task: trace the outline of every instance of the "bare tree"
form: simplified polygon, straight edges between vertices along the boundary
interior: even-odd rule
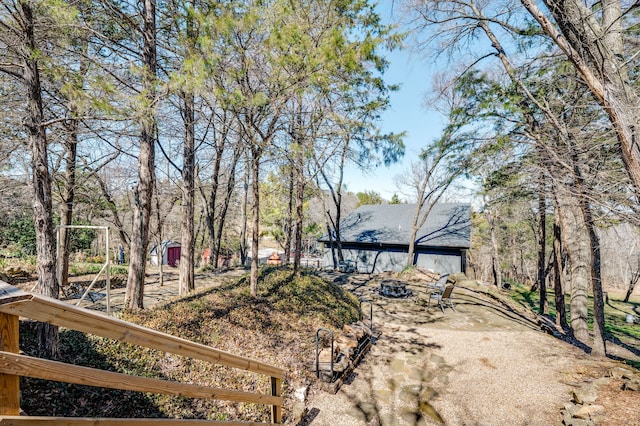
[[[342,215],[343,205],[343,183],[345,166],[347,161],[347,155],[351,149],[349,144],[350,136],[346,134],[346,139],[342,145],[339,154],[339,160],[337,166],[337,177],[335,183],[329,178],[326,167],[319,167],[320,172],[324,182],[329,191],[335,209],[335,213],[332,217],[330,210],[325,208],[327,223],[327,230],[331,244],[332,255],[334,259],[334,263],[333,267],[336,268],[337,264],[344,261],[342,249],[342,245],[340,224]],[[333,243],[335,240],[335,248]]]
[[[549,308],[546,293],[546,217],[547,213],[546,204],[546,181],[545,172],[541,170],[539,179],[538,200],[538,222],[537,227],[538,253],[537,284],[539,288],[539,313],[546,316],[549,312]]]
[[[141,33],[143,40],[142,65],[142,73],[143,95],[145,102],[145,110],[140,113],[140,129],[138,164],[138,182],[134,191],[133,226],[130,244],[130,260],[125,299],[125,306],[130,310],[143,309],[146,262],[146,257],[148,249],[150,221],[155,180],[155,154],[156,130],[154,109],[155,99],[155,86],[157,59],[156,54],[156,5],[155,0],[144,0],[142,13],[144,21]]]
[[[520,0],[545,33],[549,35],[573,65],[600,104],[604,108],[617,135],[622,159],[638,196],[640,196],[640,150],[637,143],[636,129],[640,128],[637,112],[640,108],[640,99],[637,95],[630,71],[636,67],[629,66],[637,61],[636,54],[631,56],[625,53],[623,38],[626,30],[623,26],[633,10],[639,6],[635,1],[627,10],[622,10],[622,2],[615,0],[605,0],[598,2],[585,2],[578,0],[557,1],[551,0],[544,1],[555,23],[531,0]],[[600,12],[594,13],[595,3],[601,4]]]
[[[491,247],[491,264],[493,280],[493,284],[500,289],[503,287],[502,276],[497,238],[496,222],[495,213],[490,211],[488,213],[488,219],[490,227]]]
[[[195,237],[194,215],[195,211],[195,152],[196,148],[195,139],[195,107],[194,95],[191,93],[184,93],[181,97],[183,101],[184,139],[183,153],[182,182],[181,247],[180,265],[179,292],[181,294],[195,290],[194,266]]]
[[[451,46],[460,43],[463,38],[470,37],[478,30],[482,31],[490,42],[492,51],[491,56],[497,56],[506,73],[521,96],[520,106],[526,125],[525,130],[528,138],[536,143],[541,151],[548,151],[549,147],[540,131],[542,121],[538,114],[554,129],[554,137],[559,138],[566,148],[566,154],[575,143],[574,138],[563,121],[548,105],[545,99],[540,98],[520,75],[492,26],[497,26],[501,32],[505,30],[517,36],[527,33],[508,20],[518,14],[512,3],[505,5],[506,13],[492,5],[484,4],[471,0],[462,2],[444,1],[421,2],[414,7],[419,10],[421,17],[431,25],[440,25],[442,29],[441,37],[445,32],[451,36],[447,40]],[[572,194],[580,199],[578,206],[582,213],[582,232],[588,232],[591,249],[595,255],[591,258],[585,257],[579,249],[574,250],[574,257],[582,261],[590,261],[591,269],[590,279],[594,292],[594,312],[597,328],[592,354],[605,355],[603,322],[604,315],[600,301],[602,290],[600,277],[599,246],[597,236],[592,230],[593,224],[589,204],[586,198],[584,187],[584,180],[578,161],[572,160],[560,163],[571,171],[574,177],[574,187],[578,188]],[[586,316],[580,315],[572,316],[572,321],[585,321],[574,329],[581,338],[587,337],[583,332],[586,328]],[[586,294],[579,293],[571,300],[586,302]],[[541,309],[544,309],[545,299],[541,293]],[[486,16],[487,11],[494,11],[494,16]],[[572,272],[581,273],[582,269],[574,268]],[[490,57],[478,55],[479,59]],[[569,231],[580,232],[577,228]]]
[[[56,273],[55,245],[53,219],[52,187],[47,148],[47,124],[44,111],[40,61],[48,53],[45,47],[56,43],[55,24],[45,8],[40,9],[38,4],[27,0],[20,0],[15,2],[6,2],[5,6],[9,12],[0,17],[1,39],[4,46],[5,58],[0,66],[0,71],[20,82],[25,91],[25,106],[23,123],[28,137],[33,193],[33,215],[36,233],[36,246],[37,256],[36,271],[38,279],[37,289],[42,295],[59,298],[59,285]],[[58,350],[58,328],[49,324],[38,324],[38,342],[40,352],[54,358]],[[41,43],[45,38],[49,39],[46,44]],[[42,52],[38,56],[33,52]],[[50,32],[45,34],[46,28]]]
[[[55,255],[54,230],[52,216],[51,179],[48,167],[47,141],[43,110],[39,63],[36,56],[29,53],[39,50],[36,44],[34,11],[31,2],[25,1],[20,1],[19,6],[23,24],[21,31],[24,37],[22,64],[22,77],[27,93],[27,114],[25,118],[25,123],[29,136],[29,144],[31,148],[31,156],[32,180],[34,192],[34,222],[36,226],[38,291],[43,295],[58,298],[59,294],[59,286],[56,275],[55,266]],[[41,352],[53,356],[57,355],[58,347],[58,332],[57,327],[47,324],[39,324],[39,347]]]
[[[58,271],[58,280],[60,287],[66,286],[68,282],[68,276],[71,233],[67,226],[72,224],[73,216],[73,208],[75,197],[78,132],[79,123],[77,118],[72,118],[65,123],[67,134],[67,139],[64,144],[65,150],[65,168],[63,180],[63,187],[60,194],[60,220],[59,239],[58,244],[62,244],[58,251],[57,267]]]
[[[94,173],[92,176],[97,183],[104,201],[105,206],[111,214],[111,220],[117,231],[121,243],[127,251],[130,251],[130,237],[125,226],[121,211],[116,203],[115,197],[105,178],[99,173]]]
[[[631,275],[629,281],[627,290],[625,294],[624,301],[626,303],[628,302],[630,297],[634,290],[636,285],[640,279],[640,259],[638,259],[634,267],[631,272]]]
[[[565,299],[565,291],[564,268],[563,255],[564,253],[562,241],[562,211],[558,208],[556,208],[553,227],[554,236],[553,249],[554,287],[554,292],[556,312],[556,325],[565,330],[569,329],[566,316]]]
[[[231,109],[214,103],[210,107],[211,114],[212,138],[213,153],[211,185],[208,191],[202,192],[204,200],[208,200],[206,204],[206,213],[209,242],[209,248],[211,256],[210,262],[216,269],[219,265],[219,258],[222,252],[222,242],[225,232],[225,224],[233,193],[236,189],[236,172],[240,158],[245,150],[242,135],[238,128],[237,123],[238,118]]]
[[[411,170],[408,175],[402,176],[397,180],[397,184],[411,188],[415,192],[416,208],[413,216],[407,256],[407,266],[415,265],[416,261],[415,252],[415,246],[418,231],[425,223],[434,206],[444,194],[454,180],[462,170],[461,168],[447,170],[445,162],[448,152],[447,146],[436,144],[436,148],[432,150],[424,150],[421,155],[421,161],[412,163]]]

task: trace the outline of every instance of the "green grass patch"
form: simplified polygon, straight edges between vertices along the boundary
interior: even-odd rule
[[[96,274],[101,271],[104,266],[104,263],[77,262],[71,264],[69,270],[70,274],[74,276]],[[128,275],[128,267],[126,266],[110,264],[110,273],[113,275]]]
[[[640,304],[634,301],[624,302],[616,296],[610,296],[608,302],[604,305],[605,321],[605,331],[613,340],[617,339],[640,350],[640,325],[636,324],[630,324],[626,322],[627,314],[631,314],[638,318],[640,310]],[[512,283],[512,289],[508,293],[509,297],[520,305],[535,312],[539,312],[539,292],[535,291],[531,291],[528,287],[516,283]],[[549,306],[549,312],[550,316],[555,318],[556,314],[555,294],[553,289],[547,289],[547,298]],[[593,329],[593,299],[592,295],[588,295],[587,307],[589,316],[588,328]],[[567,320],[570,321],[570,296],[565,294],[565,308],[567,315]]]
[[[318,328],[340,329],[343,325],[357,320],[359,316],[359,302],[355,297],[338,286],[311,274],[296,278],[289,269],[265,267],[261,270],[257,297],[250,296],[248,276],[184,298],[160,308],[122,316],[128,321],[230,352],[282,367],[290,373],[284,383],[285,413],[289,410],[293,402],[290,388],[312,380],[316,377],[310,369],[315,355],[315,333]],[[28,415],[136,417],[178,417],[217,420],[268,421],[271,408],[260,405],[243,404],[116,391],[28,379],[24,379],[22,386],[22,407]],[[148,377],[155,377],[237,390],[270,393],[270,378],[110,340],[63,330],[61,336],[61,361]],[[21,348],[28,353],[35,353],[33,334],[26,322],[23,327]]]

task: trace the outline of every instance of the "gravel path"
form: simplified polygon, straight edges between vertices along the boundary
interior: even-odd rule
[[[374,291],[377,284],[363,282],[351,288],[359,296],[372,299],[374,304],[374,328],[381,334],[347,385],[334,395],[318,390],[312,392],[307,403],[307,415],[301,424],[322,425],[363,425],[367,424],[396,425],[440,424],[457,425],[547,425],[560,424],[562,403],[570,400],[570,392],[585,380],[586,365],[593,363],[601,369],[609,363],[593,361],[579,349],[541,332],[534,319],[523,311],[515,311],[499,300],[491,297],[479,286],[458,287],[455,294],[456,312],[447,309],[445,314],[433,306],[428,311],[422,298],[390,300],[379,297]]]
[[[447,309],[445,315],[434,306],[427,310],[424,289],[410,284],[414,297],[407,299],[385,299],[376,294],[379,281],[370,280],[366,275],[353,275],[342,284],[361,298],[372,300],[374,306],[373,325],[378,338],[347,384],[335,395],[311,387],[306,404],[307,416],[298,424],[317,426],[381,425],[385,426],[446,424],[453,425],[511,426],[516,425],[560,425],[560,408],[571,399],[571,391],[579,388],[615,365],[610,361],[593,360],[581,350],[541,332],[532,314],[512,307],[487,292],[487,287],[469,284],[458,286],[455,291],[456,312]],[[614,405],[605,425],[640,426],[640,393],[627,393],[620,399],[619,384],[613,383],[604,399]],[[177,298],[177,272],[168,270],[164,287],[152,279],[145,288],[145,305],[149,307]],[[198,288],[216,285],[225,277],[241,275],[240,270],[218,276],[204,275],[197,280]],[[123,288],[113,290],[112,310],[123,309]],[[627,359],[639,360],[623,348],[608,343],[609,352]],[[90,306],[94,309],[104,309],[105,298]]]

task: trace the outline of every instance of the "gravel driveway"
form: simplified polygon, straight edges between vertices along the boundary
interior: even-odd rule
[[[602,369],[610,367],[610,362],[592,360],[581,350],[541,332],[532,314],[508,306],[498,297],[488,294],[486,287],[471,284],[456,287],[455,294],[456,312],[447,309],[445,315],[434,306],[427,310],[425,296],[413,285],[414,297],[406,299],[385,299],[376,294],[378,283],[361,276],[344,283],[360,297],[372,300],[374,305],[373,325],[379,337],[347,384],[335,395],[319,390],[312,390],[307,403],[307,415],[301,424],[322,425],[414,425],[421,424],[476,425],[547,425],[560,424],[562,403],[570,400],[571,391],[586,381],[590,367]]]

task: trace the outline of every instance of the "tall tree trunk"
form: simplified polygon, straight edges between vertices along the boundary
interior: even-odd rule
[[[283,262],[288,263],[291,255],[292,235],[293,227],[294,195],[294,169],[293,165],[289,165],[288,188],[288,193],[287,216],[285,223],[285,233],[284,254],[285,258]]]
[[[332,226],[330,223],[331,218],[330,215],[329,211],[326,211],[326,225],[329,242],[330,247],[329,248],[331,252],[331,256],[333,264],[333,269],[336,269],[338,261],[337,258],[336,249],[336,245],[334,244],[334,240],[331,232]]]
[[[546,260],[546,189],[544,172],[540,172],[540,186],[538,196],[538,204],[539,214],[537,234],[538,242],[538,271],[539,301],[539,313],[542,315],[547,315],[549,311],[546,289],[546,270],[545,266]]]
[[[237,164],[242,154],[243,150],[242,145],[238,142],[234,148],[233,158],[227,173],[228,177],[226,185],[225,194],[221,205],[219,209],[216,238],[217,238],[215,245],[216,249],[215,254],[216,258],[222,253],[222,242],[223,234],[222,230],[225,229],[225,224],[229,207],[231,203],[231,199],[235,189],[235,179]]]
[[[219,144],[216,148],[216,154],[214,159],[211,192],[209,203],[207,210],[207,220],[209,235],[210,261],[214,268],[218,268],[219,247],[217,246],[216,227],[215,214],[216,210],[217,198],[219,187],[222,159],[222,150]],[[219,142],[222,144],[225,142]]]
[[[337,255],[338,262],[344,262],[344,257],[342,245],[341,234],[341,219],[342,197],[342,192],[340,186],[336,192],[336,208],[335,221],[333,225],[335,233],[335,244]]]
[[[594,339],[592,347],[592,356],[606,356],[606,349],[604,331],[604,306],[600,274],[600,255],[599,240],[595,230],[588,203],[582,198],[573,206],[572,210],[578,209],[572,212],[568,219],[572,222],[571,232],[575,234],[567,249],[571,259],[572,273],[571,325],[577,339],[588,344],[587,315],[587,289],[590,283],[593,291],[594,317]],[[578,322],[574,327],[574,315]]]
[[[326,184],[329,188],[336,210],[335,215],[335,219],[331,217],[330,210],[326,211],[328,220],[331,224],[334,231],[334,240],[331,245],[332,255],[334,263],[334,269],[337,267],[336,258],[338,263],[344,262],[344,258],[342,250],[341,231],[340,225],[341,221],[342,203],[342,194],[344,175],[344,171],[346,164],[350,141],[347,135],[347,140],[342,149],[338,171],[338,180],[334,187],[321,166],[320,172]],[[332,229],[327,226],[327,232],[330,233]]]
[[[303,209],[305,186],[305,166],[304,162],[305,152],[305,137],[303,133],[303,123],[302,100],[297,98],[297,108],[294,114],[295,118],[294,130],[293,135],[295,139],[295,157],[296,197],[295,208],[296,212],[295,216],[296,218],[294,242],[295,246],[294,259],[294,274],[300,278],[300,273],[302,250],[303,225],[304,213]]]
[[[420,209],[421,205],[419,204],[416,208],[411,225],[412,228],[409,240],[407,259],[406,266],[413,266],[415,263],[415,244],[417,233],[419,229],[418,222],[420,214]]]
[[[73,206],[75,198],[76,165],[78,134],[78,120],[73,118],[66,123],[67,138],[65,142],[65,160],[64,185],[61,196],[60,215],[59,242],[57,265],[59,286],[63,287],[68,284],[69,270],[70,246],[70,229],[65,227],[72,225],[73,213]]]
[[[585,344],[589,344],[588,319],[588,312],[587,308],[588,300],[588,290],[590,282],[590,249],[586,227],[578,201],[573,197],[566,194],[558,194],[558,206],[561,211],[562,234],[566,242],[565,246],[570,262],[571,287],[570,304],[570,324],[574,337]]]
[[[206,214],[203,207],[202,209],[201,207],[199,217],[197,221],[197,225],[194,239],[199,247],[203,247],[205,243],[205,237],[207,233],[206,228]]]
[[[146,266],[146,256],[149,240],[149,224],[155,180],[154,170],[155,160],[155,114],[153,107],[155,95],[156,53],[155,0],[144,0],[143,59],[143,91],[147,99],[147,109],[141,115],[140,125],[141,129],[138,163],[138,183],[135,189],[135,200],[133,211],[133,225],[130,249],[130,262],[125,299],[125,305],[128,310],[143,309],[144,285]]]
[[[300,277],[300,272],[302,249],[303,223],[304,213],[303,209],[305,185],[304,172],[303,149],[300,145],[298,154],[296,170],[296,186],[295,219],[296,217],[294,243],[295,248],[294,257],[294,272],[296,276]]]
[[[217,214],[218,207],[218,195],[221,185],[221,175],[223,172],[223,163],[225,150],[228,144],[229,124],[227,123],[226,114],[223,113],[222,124],[222,129],[216,133],[215,140],[215,155],[213,163],[212,180],[211,190],[207,210],[207,224],[209,236],[210,262],[214,268],[219,268],[219,259],[221,252],[222,230],[222,225],[225,220],[226,210],[227,206],[223,207],[225,211],[223,214]],[[230,176],[235,172],[235,164],[240,153],[238,150],[241,143],[240,137],[234,149],[234,162],[229,171]],[[216,225],[216,216],[218,216],[218,222]]]
[[[491,249],[491,258],[492,272],[494,284],[498,289],[502,289],[502,276],[499,259],[499,255],[497,239],[496,227],[494,213],[490,211],[488,215],[488,220],[490,229]]]
[[[72,225],[73,215],[73,208],[75,200],[76,173],[77,163],[77,145],[79,141],[79,128],[80,122],[78,118],[80,112],[77,104],[72,99],[67,99],[66,102],[70,119],[65,122],[66,139],[64,144],[65,146],[65,167],[63,187],[61,196],[60,219],[60,233],[59,244],[62,243],[62,247],[60,247],[57,260],[58,280],[60,288],[68,285],[70,250],[70,237],[71,231],[64,227]],[[79,79],[76,85],[76,89],[83,90],[84,77],[88,71],[89,66],[87,60],[81,59],[78,75]],[[88,47],[86,43],[82,46],[82,54],[86,55]],[[106,250],[106,255],[109,256],[109,246]]]
[[[564,275],[562,257],[561,217],[560,219],[561,212],[556,203],[556,210],[554,216],[554,223],[553,227],[554,233],[553,251],[554,283],[554,288],[556,312],[556,325],[560,326],[564,331],[569,329],[566,317],[563,279]]]
[[[195,179],[195,118],[194,95],[190,93],[186,93],[181,97],[183,98],[184,128],[185,132],[183,152],[182,185],[181,240],[180,270],[179,283],[179,293],[182,294],[195,290],[194,273],[195,264],[194,254],[195,246],[194,223]]]
[[[260,204],[259,199],[259,174],[261,150],[255,146],[251,148],[252,198],[252,236],[251,255],[252,259],[251,263],[250,286],[250,295],[256,297],[257,295],[258,283],[259,261],[259,208]]]
[[[36,271],[38,279],[37,284],[37,291],[42,295],[55,298],[59,298],[59,287],[56,275],[55,241],[52,214],[51,178],[48,167],[47,143],[46,130],[43,124],[44,119],[39,68],[37,61],[37,55],[33,53],[38,51],[35,41],[34,26],[34,16],[30,1],[21,0],[19,4],[24,22],[25,32],[24,36],[25,50],[23,69],[23,80],[27,93],[26,115],[24,123],[28,133],[31,152],[32,183],[34,194],[33,204],[34,222],[36,234],[36,250],[37,254]],[[38,351],[43,355],[54,358],[58,353],[58,327],[45,323],[38,323]]]
[[[594,323],[594,338],[591,355],[606,357],[606,340],[604,324],[604,305],[601,274],[601,257],[600,242],[595,227],[591,206],[588,199],[586,183],[580,166],[581,162],[576,152],[575,144],[572,138],[568,138],[567,141],[569,154],[573,165],[574,182],[584,225],[588,234],[590,251],[591,256],[590,261],[590,275],[593,297]]]
[[[164,248],[162,243],[163,241],[163,228],[164,222],[161,215],[162,212],[160,200],[161,200],[160,192],[156,184],[156,194],[155,198],[156,202],[156,221],[157,225],[156,234],[156,254],[158,262],[157,262],[159,277],[159,285],[161,288],[164,284]],[[167,255],[168,253],[168,245],[167,247]]]
[[[595,227],[590,205],[583,196],[582,201],[582,208],[588,231],[592,258],[591,265],[591,275],[593,298],[594,322],[593,330],[594,332],[594,338],[591,355],[603,357],[606,356],[606,339],[604,313],[604,303],[601,274],[601,255],[600,242]]]
[[[251,166],[248,154],[245,162],[243,186],[243,194],[241,206],[241,221],[242,219],[240,235],[240,260],[242,265],[245,266],[247,258],[247,230],[248,214],[247,209],[248,203],[249,185]]]

